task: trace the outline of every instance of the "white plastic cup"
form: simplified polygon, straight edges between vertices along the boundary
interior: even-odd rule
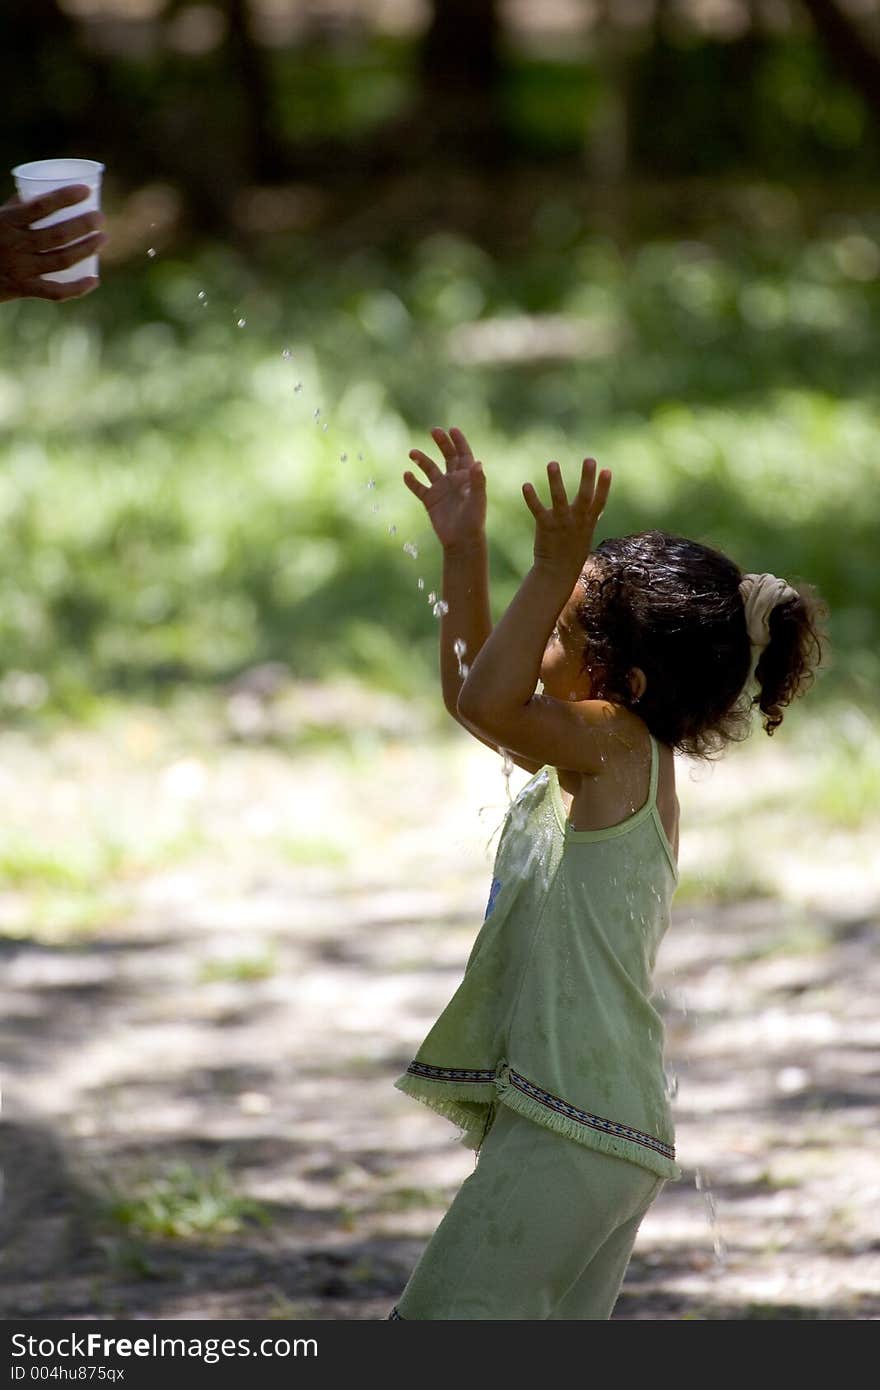
[[[26,203],[46,193],[73,185],[87,185],[89,189],[88,197],[74,205],[64,208],[33,224],[37,228],[47,227],[87,212],[100,209],[101,187],[104,164],[91,160],[69,158],[34,161],[16,166],[12,171],[19,197]],[[99,274],[99,258],[97,254],[86,257],[65,270],[43,274],[42,279],[61,282],[68,282]]]

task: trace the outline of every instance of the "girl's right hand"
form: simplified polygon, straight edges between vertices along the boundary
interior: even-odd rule
[[[423,502],[441,546],[448,548],[481,538],[484,532],[486,516],[486,483],[480,462],[474,460],[473,453],[463,432],[454,427],[447,432],[440,428],[432,429],[431,435],[444,458],[446,471],[420,450],[412,449],[409,456],[424,472],[429,482],[429,487],[419,481],[411,471],[404,473],[403,480],[411,492]]]

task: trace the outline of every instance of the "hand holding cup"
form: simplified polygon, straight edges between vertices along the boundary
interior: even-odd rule
[[[104,219],[98,207],[102,166],[91,161],[59,160],[20,166],[13,171],[18,189],[17,196],[0,206],[0,301],[30,296],[57,301],[79,297],[94,290],[99,283],[97,252],[107,239],[102,230]],[[69,218],[66,208],[78,208]]]

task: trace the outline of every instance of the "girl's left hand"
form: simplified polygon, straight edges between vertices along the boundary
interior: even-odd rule
[[[546,465],[552,502],[549,509],[544,507],[530,483],[524,484],[522,490],[525,501],[536,522],[534,557],[536,564],[572,572],[572,583],[577,578],[591,550],[594,530],[609,495],[611,480],[611,470],[602,469],[596,480],[596,460],[587,457],[583,462],[579,488],[572,502],[568,501],[558,462],[552,461]]]

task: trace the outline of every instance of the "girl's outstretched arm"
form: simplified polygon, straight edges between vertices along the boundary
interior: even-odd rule
[[[523,495],[536,523],[534,563],[498,624],[487,638],[460,691],[458,707],[462,720],[483,738],[500,744],[519,757],[574,770],[594,771],[604,762],[608,735],[619,730],[620,719],[633,720],[629,712],[606,701],[587,698],[569,700],[535,694],[545,652],[559,615],[571,597],[591,549],[594,530],[610,490],[611,473],[604,469],[596,480],[596,461],[587,458],[583,464],[579,490],[569,505],[557,462],[551,462],[547,468],[551,497],[551,508],[543,507],[530,483],[523,486]]]
[[[443,574],[440,610],[440,675],[445,708],[460,723],[458,696],[470,667],[492,630],[489,595],[488,554],[486,535],[486,483],[481,463],[476,460],[462,430],[436,428],[430,432],[444,459],[445,470],[420,450],[409,451],[429,481],[427,486],[408,471],[404,475],[404,483],[423,503],[443,551]],[[465,724],[471,734],[498,751],[498,746]],[[534,772],[539,765],[516,757],[518,764]]]

